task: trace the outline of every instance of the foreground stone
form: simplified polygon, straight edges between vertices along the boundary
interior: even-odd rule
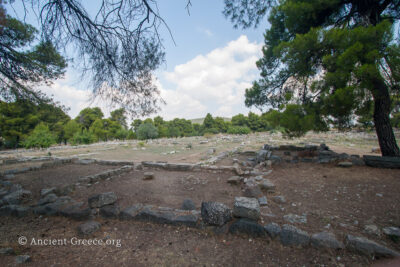
[[[292,223],[300,223],[304,224],[308,222],[307,221],[306,215],[303,215],[299,216],[301,215],[291,214],[286,214],[288,215],[284,215],[284,217],[283,217],[285,221]]]
[[[92,208],[100,208],[107,205],[113,204],[117,201],[117,197],[115,193],[113,192],[106,192],[108,193],[104,193],[96,195],[93,196],[88,199],[89,206]]]
[[[7,205],[0,208],[0,216],[8,216],[23,217],[28,215],[30,211],[31,210],[27,207],[18,205]]]
[[[323,248],[338,249],[342,249],[344,248],[344,244],[342,242],[338,241],[334,235],[334,234],[327,232],[320,232],[322,233],[317,233],[312,235],[311,238],[311,245],[317,248]]]
[[[264,228],[270,237],[273,239],[280,235],[281,229],[281,227],[276,223],[271,223],[269,224],[264,226]]]
[[[235,199],[233,211],[233,215],[236,217],[245,218],[251,219],[257,221],[260,217],[260,206],[258,200],[255,198],[240,197],[236,197]]]
[[[263,190],[267,191],[268,192],[275,192],[275,188],[276,188],[275,184],[273,184],[270,180],[266,179],[264,179],[259,182],[259,187]]]
[[[149,205],[145,206],[141,204],[137,204],[127,208],[122,211],[119,216],[121,220],[136,220],[163,224],[178,225],[176,226],[183,225],[190,227],[196,227],[198,223],[199,219],[198,212],[194,211],[190,211],[176,210],[169,208],[158,207],[154,207]]]
[[[117,218],[119,216],[120,210],[119,206],[115,204],[113,205],[107,205],[100,208],[100,215],[106,218]]]
[[[395,238],[400,239],[400,228],[396,227],[387,227],[382,229],[383,233],[391,238]]]
[[[42,189],[41,188],[40,195],[43,197],[47,195],[55,192],[56,190],[56,188],[54,187],[50,188],[46,188]]]
[[[285,224],[285,226],[284,224],[280,233],[280,237],[281,243],[285,246],[307,246],[310,242],[310,237],[308,233],[297,228],[291,225]]]
[[[145,172],[143,178],[143,180],[151,180],[155,178],[153,177],[155,177],[153,172]]]
[[[367,239],[363,237],[356,237],[351,235],[347,235],[346,238],[346,246],[348,249],[358,253],[363,254],[368,256],[387,257],[400,257],[400,253],[399,253],[381,245],[373,241]]]
[[[185,199],[182,204],[181,209],[184,210],[195,210],[196,208],[195,203],[190,199]]]
[[[86,236],[91,234],[95,232],[100,229],[101,225],[99,222],[93,221],[89,221],[87,222],[82,224],[78,226],[78,234],[82,236]]]
[[[228,222],[232,219],[231,213],[231,209],[230,209],[224,204],[217,202],[202,202],[201,209],[201,215],[204,223],[207,224],[212,225],[221,226]]]
[[[240,219],[235,222],[230,226],[229,231],[230,233],[235,234],[241,233],[246,234],[252,237],[263,237],[267,235],[266,231],[263,226],[262,226],[251,220],[243,218],[244,219]]]
[[[38,206],[46,204],[55,202],[58,198],[55,194],[51,193],[49,193],[39,200],[37,204]]]
[[[3,202],[7,204],[18,204],[26,202],[30,200],[31,196],[32,195],[30,191],[26,190],[17,190],[3,197]]]
[[[63,216],[66,217],[76,220],[85,220],[89,218],[91,214],[91,210],[89,208],[83,209],[81,209],[81,205],[84,203],[79,203],[77,204],[71,205],[64,208],[60,209],[58,213]]]
[[[0,254],[3,255],[11,255],[15,254],[15,252],[13,248],[9,247],[5,248],[1,248],[0,250]]]
[[[286,202],[286,200],[284,196],[275,196],[271,198],[273,199],[272,200],[276,203],[281,204],[285,204]]]
[[[364,155],[363,157],[364,161],[367,166],[382,168],[400,168],[400,157],[394,157],[380,156],[376,156]]]
[[[230,177],[227,181],[227,183],[234,185],[236,185],[240,184],[240,183],[242,179],[240,176],[234,176]]]
[[[340,162],[336,165],[339,167],[346,168],[352,167],[354,165],[352,164],[354,163],[350,162],[342,161],[344,162]]]
[[[15,262],[16,264],[20,264],[27,263],[32,261],[30,255],[18,255],[17,257],[16,255]]]

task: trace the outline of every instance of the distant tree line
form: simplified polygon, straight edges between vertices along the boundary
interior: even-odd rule
[[[201,123],[194,123],[190,120],[179,118],[167,121],[160,116],[143,119],[135,119],[129,126],[124,108],[116,109],[110,113],[110,117],[106,118],[99,107],[87,108],[81,110],[77,117],[72,119],[66,113],[66,108],[52,102],[37,103],[29,100],[18,100],[14,102],[0,101],[0,148],[37,147],[48,147],[54,144],[88,144],[96,142],[113,140],[169,138],[210,135],[219,133],[236,134],[248,134],[252,132],[279,131],[288,137],[299,137],[311,130],[316,131],[326,131],[333,127],[343,131],[354,126],[373,129],[372,116],[361,116],[356,120],[343,122],[334,119],[322,121],[312,109],[306,109],[303,105],[290,104],[281,110],[270,110],[260,115],[250,112],[246,115],[240,114],[233,116],[231,120],[220,117],[213,117],[209,112]],[[400,113],[395,111],[392,121],[394,127],[400,128]]]

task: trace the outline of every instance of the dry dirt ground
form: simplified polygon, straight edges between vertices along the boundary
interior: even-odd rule
[[[89,238],[119,242],[120,245],[96,246],[73,245],[71,238],[77,237],[77,227],[81,222],[59,217],[31,216],[23,218],[0,217],[0,248],[13,247],[18,255],[29,254],[32,258],[32,266],[192,266],[369,266],[373,264],[389,264],[381,259],[373,259],[346,251],[324,251],[311,248],[299,248],[283,247],[279,241],[226,234],[216,234],[210,229],[197,229],[131,221],[121,221],[113,219],[97,219],[102,225],[101,229]],[[262,224],[275,222],[281,225],[285,223],[283,216],[289,214],[301,215],[307,219],[307,223],[294,223],[296,227],[311,233],[331,230],[341,241],[347,233],[365,237],[400,252],[400,244],[387,238],[382,234],[365,232],[365,225],[376,225],[380,229],[389,226],[400,226],[400,170],[374,168],[363,166],[354,166],[350,168],[340,168],[333,164],[300,163],[296,164],[282,163],[272,166],[272,172],[267,176],[276,186],[276,192],[267,194],[268,206],[262,208]],[[179,208],[184,199],[191,198],[199,209],[202,201],[218,201],[233,207],[234,197],[243,195],[241,185],[230,185],[225,181],[233,174],[207,171],[197,172],[185,172],[150,170],[156,175],[154,180],[142,180],[144,170],[135,170],[95,184],[90,187],[80,186],[69,196],[76,200],[87,203],[87,198],[94,194],[112,191],[119,197],[118,204],[123,208],[138,203]],[[62,156],[95,153],[81,157],[132,160],[167,160],[171,162],[197,162],[207,156],[207,149],[215,146],[217,153],[239,147],[242,151],[259,149],[263,143],[280,143],[279,138],[272,135],[265,136],[261,134],[249,138],[232,136],[230,140],[216,137],[205,144],[199,144],[203,139],[192,138],[169,141],[153,141],[142,150],[136,143],[95,146],[50,150],[53,155]],[[38,200],[40,189],[65,184],[76,183],[79,177],[99,173],[114,166],[68,164],[16,175],[14,180],[33,193],[33,204]],[[283,140],[282,143],[311,143],[326,142],[334,151],[355,154],[369,154],[376,141],[369,134],[356,134],[352,136],[334,135],[330,137],[321,134],[296,141]],[[19,236],[25,236],[30,241],[34,238],[67,239],[67,245],[48,246],[18,245]],[[48,151],[22,151],[1,155],[7,157],[46,155]],[[0,266],[11,266],[15,264],[15,256],[0,255]],[[286,203],[280,204],[273,202],[272,198],[279,195],[286,197]],[[226,165],[232,162],[233,155],[219,164]],[[192,149],[184,149],[189,143],[193,145]],[[161,154],[170,151],[180,151],[172,154]],[[390,266],[400,266],[399,261]]]

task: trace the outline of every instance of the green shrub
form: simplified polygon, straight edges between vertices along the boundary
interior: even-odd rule
[[[156,127],[153,124],[149,123],[145,123],[140,125],[137,131],[137,138],[140,140],[153,139],[158,137],[158,131]]]
[[[231,126],[230,128],[229,126],[227,133],[230,134],[241,134],[239,135],[245,134],[249,134],[251,132],[250,128],[249,128],[246,126]]]
[[[396,113],[394,113],[392,118],[391,121],[392,127],[399,128],[400,128],[400,112]]]
[[[285,111],[281,115],[280,121],[280,125],[285,128],[283,135],[290,138],[296,137],[300,137],[306,134],[308,131],[313,129],[313,124],[315,120],[314,115],[309,115],[301,105],[291,104],[287,105]]]
[[[215,128],[207,128],[205,129],[204,130],[204,134],[208,133],[209,134],[218,134],[219,132],[219,130]]]
[[[38,148],[47,148],[56,143],[56,139],[54,135],[49,130],[48,126],[43,123],[39,123],[34,129],[24,142],[24,146],[27,148],[37,147]]]
[[[83,132],[78,132],[74,134],[71,140],[71,144],[73,145],[82,144],[90,144],[96,141],[96,137],[90,132],[86,130],[81,131]]]
[[[132,130],[129,130],[128,132],[127,139],[130,140],[137,139],[136,133]]]

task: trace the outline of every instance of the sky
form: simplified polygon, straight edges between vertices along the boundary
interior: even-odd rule
[[[159,115],[168,120],[178,117],[188,119],[201,118],[210,113],[215,116],[231,117],[239,113],[246,114],[251,110],[245,107],[244,100],[245,89],[251,87],[252,81],[258,79],[259,72],[256,67],[255,63],[261,56],[261,50],[263,42],[263,34],[267,25],[266,19],[257,29],[234,29],[232,24],[222,13],[224,7],[223,0],[191,0],[190,15],[186,9],[186,0],[158,0],[158,6],[160,14],[172,31],[173,40],[170,36],[166,28],[162,28],[161,35],[166,54],[166,62],[155,73],[156,83],[161,93],[161,97],[166,101],[166,105],[161,106],[161,111],[151,117]],[[57,101],[69,108],[69,116],[74,117],[84,108],[88,106],[100,106],[107,117],[111,110],[106,103],[98,102],[93,103],[89,102],[90,89],[86,83],[80,81],[79,71],[71,66],[67,70],[64,79],[58,80],[48,87],[42,87],[42,91],[52,96]],[[97,10],[99,1],[95,0],[85,0],[84,4],[90,14]],[[28,13],[27,22],[34,24],[33,15]],[[15,11],[21,15],[21,6],[14,5]],[[253,113],[258,111],[252,108]]]

